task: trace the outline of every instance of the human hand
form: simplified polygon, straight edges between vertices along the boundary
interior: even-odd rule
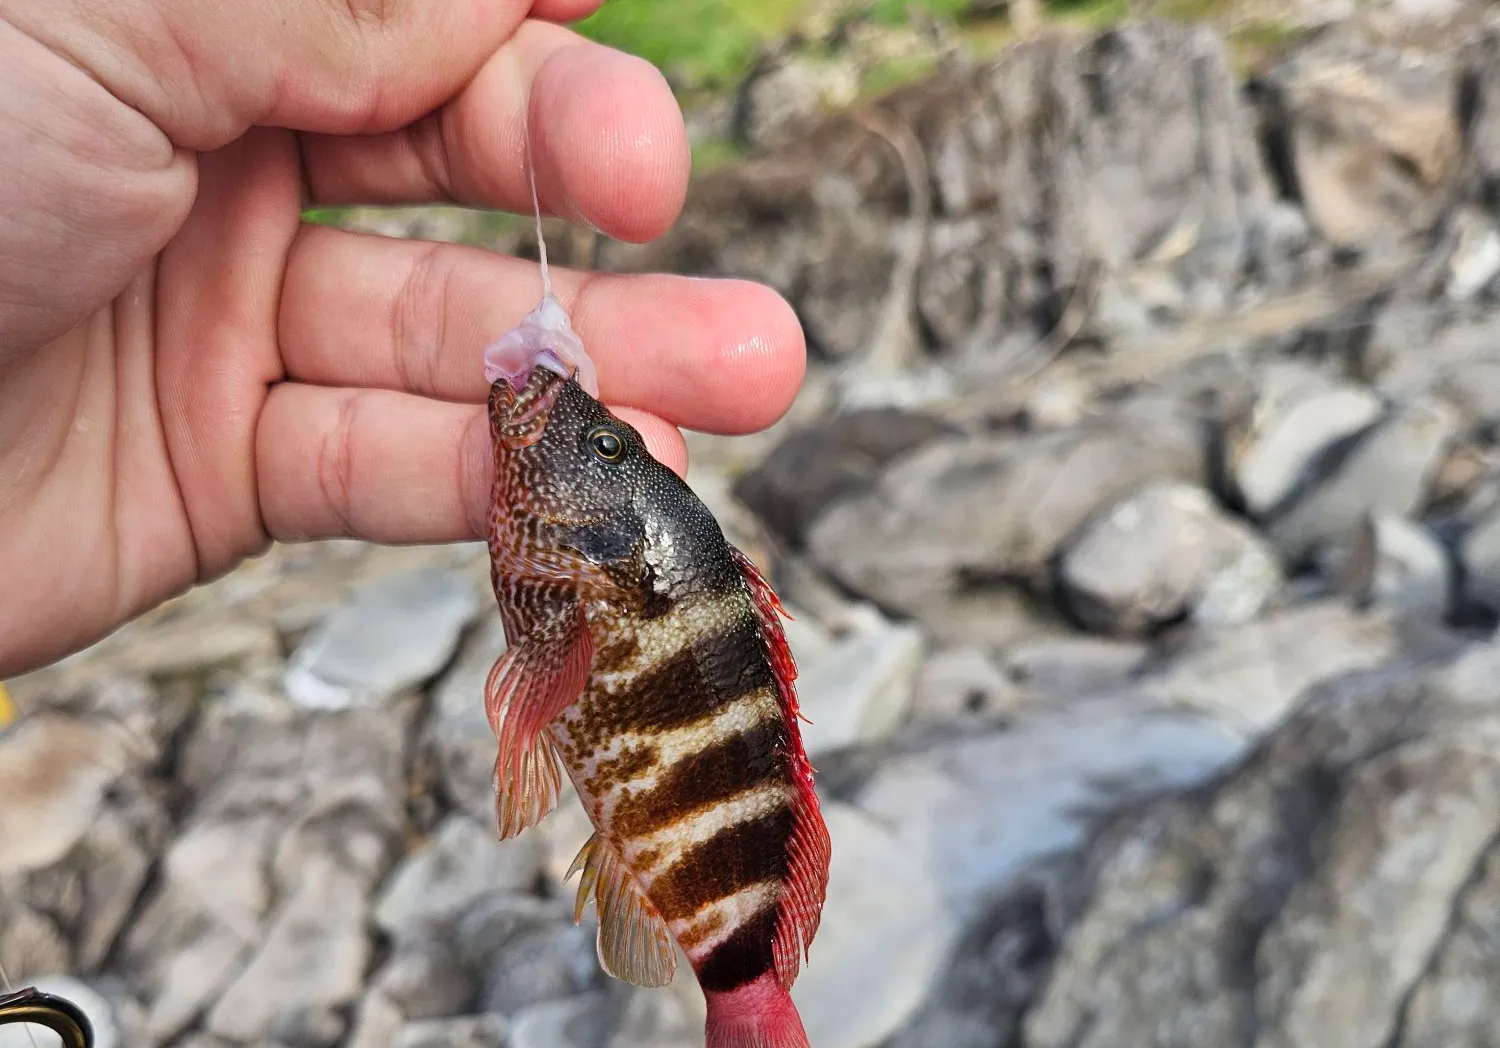
[[[491,472],[481,351],[540,297],[536,265],[471,248],[379,238],[299,223],[301,206],[444,201],[529,212],[522,119],[526,115],[543,208],[634,242],[658,237],[675,219],[684,198],[689,163],[681,115],[662,77],[646,63],[589,43],[557,23],[587,15],[599,0],[253,0],[232,6],[176,0],[0,2],[0,299],[0,678],[75,651],[176,592],[221,574],[272,541],[348,536],[395,544],[481,538]],[[803,336],[787,304],[760,285],[659,276],[605,276],[556,271],[555,286],[598,366],[604,399],[641,429],[656,456],[682,470],[686,455],[677,427],[741,433],[768,425],[788,407],[803,374]]]

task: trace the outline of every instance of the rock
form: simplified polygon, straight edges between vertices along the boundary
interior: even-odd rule
[[[606,1008],[604,994],[592,994],[585,997],[547,1002],[527,1009],[515,1016],[510,1033],[509,1048],[589,1048],[607,1044],[610,1014]]]
[[[1268,525],[1268,534],[1289,561],[1296,563],[1314,554],[1319,547],[1347,535],[1370,512],[1408,518],[1423,506],[1428,487],[1456,432],[1456,414],[1440,402],[1402,404],[1386,413],[1383,419],[1325,466],[1323,479],[1279,509]]]
[[[536,885],[542,863],[542,843],[536,834],[526,833],[507,841],[498,841],[494,829],[462,814],[451,815],[442,823],[432,841],[411,856],[394,872],[375,909],[375,921],[384,930],[397,938],[418,930],[423,926],[454,919],[476,899],[489,893],[528,892]]]
[[[1128,690],[1148,658],[1149,651],[1144,643],[1087,636],[1062,635],[1026,642],[1007,649],[1001,661],[1009,680],[1032,702],[1070,702],[1079,698],[1112,694]]]
[[[1197,783],[1238,757],[1245,745],[1233,732],[1201,716],[1166,709],[1142,697],[1110,695],[1032,711],[1005,730],[938,739],[925,748],[884,758],[851,802],[870,819],[894,832],[900,850],[924,858],[947,913],[961,926],[974,918],[981,902],[1040,858],[1080,844],[1092,827],[1094,815],[1170,787]]]
[[[27,979],[26,985],[67,1000],[84,1012],[93,1028],[94,1035],[93,1048],[121,1048],[121,1037],[111,1001],[90,985],[75,978],[63,975],[50,975]],[[0,1027],[0,1048],[63,1048],[62,1038],[50,1029],[33,1024],[17,1024]]]
[[[984,643],[990,638],[987,609],[1020,579],[1042,591],[1049,585],[1049,561],[1062,542],[1101,507],[1158,476],[1202,481],[1202,450],[1195,425],[1181,414],[1164,412],[1163,405],[1145,399],[1128,405],[1102,421],[1076,430],[1014,438],[991,437],[938,440],[892,464],[872,491],[840,501],[819,518],[809,534],[810,551],[843,585],[887,608],[917,617],[943,640],[955,643]]]
[[[473,979],[448,936],[436,934],[413,934],[401,942],[392,956],[380,969],[374,979],[371,996],[380,995],[396,1007],[403,1018],[413,1020],[440,1018],[456,1015],[466,1010],[474,997]]]
[[[1343,1046],[1482,1043],[1489,1032],[1474,1016],[1494,1014],[1493,953],[1480,949],[1487,917],[1472,925],[1464,916],[1495,913],[1494,852],[1500,821],[1500,767],[1490,758],[1500,737],[1496,649],[1489,647],[1444,670],[1392,667],[1329,681],[1228,775],[1205,790],[1167,797],[1119,819],[1091,843],[1059,920],[1064,935],[1045,988],[1025,1019],[1024,1043],[1041,1048],[1064,1045],[1313,1044]]]
[[[767,55],[741,84],[732,118],[734,135],[742,145],[752,148],[766,148],[788,141],[808,119],[828,109],[846,106],[853,100],[859,89],[858,70],[846,61],[824,59],[785,50],[781,54]]]
[[[1454,610],[1450,557],[1444,544],[1424,526],[1394,515],[1382,514],[1365,519],[1345,541],[1330,547],[1324,559],[1323,573],[1346,595],[1361,605],[1376,604],[1426,616],[1435,622],[1442,621]]]
[[[793,655],[799,658],[797,688],[801,708],[811,722],[800,725],[804,746],[815,762],[820,755],[847,746],[888,736],[906,716],[911,702],[916,675],[920,669],[925,646],[921,631],[911,626],[890,622],[871,609],[862,627],[802,659],[794,646]]]
[[[912,848],[877,821],[848,806],[834,802],[822,805],[834,846],[827,902],[806,966],[792,990],[811,1043],[824,1048],[873,1048],[898,1027],[927,994],[953,930],[952,917],[943,910],[929,866],[935,859],[926,849]]]
[[[440,783],[452,799],[477,819],[494,820],[495,805],[493,780],[498,744],[485,712],[484,687],[490,671],[507,646],[503,627],[498,616],[489,616],[466,641],[456,663],[436,687],[434,709],[427,728],[426,740]]]
[[[1462,539],[1459,550],[1464,576],[1465,593],[1470,599],[1478,602],[1493,612],[1500,612],[1500,509],[1493,508],[1471,526]]]
[[[0,795],[8,799],[0,808],[0,839],[6,842],[0,857],[0,878],[56,864],[83,838],[104,800],[104,791],[129,767],[122,741],[106,727],[56,715],[40,715],[23,720],[0,738]]]
[[[925,663],[917,681],[912,713],[914,721],[923,722],[968,719],[1003,722],[1015,714],[1024,701],[1022,691],[983,650],[973,646],[957,646],[935,652]]]
[[[430,1020],[408,1023],[398,1033],[394,1041],[394,1048],[504,1048],[513,1043],[507,1040],[508,1024],[502,1016],[490,1014],[448,1019]]]
[[[883,466],[940,436],[955,432],[948,423],[929,415],[881,407],[841,414],[824,423],[805,427],[783,438],[762,463],[741,475],[733,485],[734,494],[759,515],[771,531],[793,548],[801,547],[811,524],[835,501],[872,488]]]
[[[469,580],[452,572],[421,571],[383,579],[363,589],[304,640],[287,669],[285,685],[288,694],[304,706],[316,709],[336,709],[354,705],[377,705],[431,678],[450,660],[462,632],[480,608],[477,593]]]
[[[575,996],[599,986],[604,978],[597,958],[593,920],[576,927],[572,919],[571,896],[575,886],[566,894],[567,905],[514,896],[490,895],[476,901],[457,924],[455,932],[458,949],[469,967],[479,973],[478,1003],[481,1010],[512,1015],[539,1003]]]
[[[1449,54],[1385,45],[1347,26],[1316,38],[1258,79],[1272,149],[1286,157],[1298,196],[1321,235],[1342,247],[1367,247],[1378,240],[1426,231],[1441,213],[1446,194],[1459,172],[1462,135],[1455,116],[1453,63]]]
[[[1500,231],[1484,213],[1473,207],[1466,207],[1457,211],[1451,220],[1456,232],[1454,249],[1448,260],[1448,274],[1444,292],[1448,300],[1460,302],[1472,299],[1480,294],[1500,272]]]
[[[1157,483],[1115,504],[1085,525],[1062,552],[1059,575],[1061,595],[1070,611],[1088,628],[1104,634],[1139,636],[1188,616],[1228,625],[1245,622],[1257,615],[1275,595],[1281,583],[1280,565],[1266,545],[1252,530],[1220,512],[1206,490],[1181,484]]]
[[[342,1012],[358,999],[371,953],[366,931],[368,888],[360,875],[330,860],[304,863],[285,900],[272,915],[264,940],[252,960],[227,987],[206,1017],[207,1031],[234,1041],[255,1041],[268,1037],[299,1046],[326,1046],[338,1042],[346,1031]]]
[[[1321,602],[1288,609],[1236,629],[1207,632],[1191,639],[1159,676],[1143,681],[1142,688],[1161,700],[1210,713],[1224,723],[1255,734],[1280,721],[1306,689],[1321,681],[1355,671],[1372,669],[1399,657],[1427,660],[1451,656],[1462,642],[1435,626],[1423,633],[1405,629],[1399,619],[1388,614],[1362,615],[1341,603]]]
[[[89,722],[64,714],[42,712],[15,723],[0,739],[0,841],[0,967],[21,971],[48,959],[58,968],[90,971],[104,960],[132,911],[167,832],[169,818],[160,800],[143,780],[142,757],[150,755],[149,740],[136,739],[122,723],[102,716]],[[58,938],[68,942],[68,956],[57,957]]]
[[[1376,395],[1363,387],[1331,383],[1316,373],[1299,367],[1277,367],[1267,370],[1247,430],[1231,442],[1229,470],[1236,492],[1252,516],[1262,520],[1272,518],[1317,479],[1318,468],[1333,450],[1380,420],[1381,402]]]

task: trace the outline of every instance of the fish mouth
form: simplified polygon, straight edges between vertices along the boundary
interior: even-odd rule
[[[518,390],[507,376],[501,376],[493,381],[490,393],[489,410],[494,436],[512,449],[529,446],[541,438],[556,402],[570,378],[549,367],[535,366],[531,370],[523,386]]]

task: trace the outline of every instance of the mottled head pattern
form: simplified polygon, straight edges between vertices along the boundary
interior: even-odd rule
[[[570,580],[582,600],[611,600],[647,617],[661,612],[675,595],[743,585],[728,558],[728,547],[714,517],[675,472],[651,456],[638,432],[615,416],[576,383],[537,367],[519,395],[503,380],[491,386],[490,415],[496,458],[496,487],[490,539],[496,571]]]

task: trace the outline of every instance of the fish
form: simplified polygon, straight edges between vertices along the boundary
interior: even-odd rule
[[[544,297],[519,324],[484,350],[494,474],[488,529],[491,581],[508,644],[484,684],[484,706],[498,744],[494,775],[497,834],[507,840],[538,824],[559,802],[565,770],[595,830],[567,873],[580,875],[573,920],[579,922],[592,899],[598,918],[597,955],[606,974],[640,986],[662,987],[674,978],[681,948],[705,996],[707,1048],[810,1048],[791,990],[817,933],[827,892],[831,843],[800,732],[795,663],[780,619],[790,616],[754,562],[727,540],[717,520],[680,476],[650,453],[639,432],[599,402],[596,370],[550,283],[532,173]]]

